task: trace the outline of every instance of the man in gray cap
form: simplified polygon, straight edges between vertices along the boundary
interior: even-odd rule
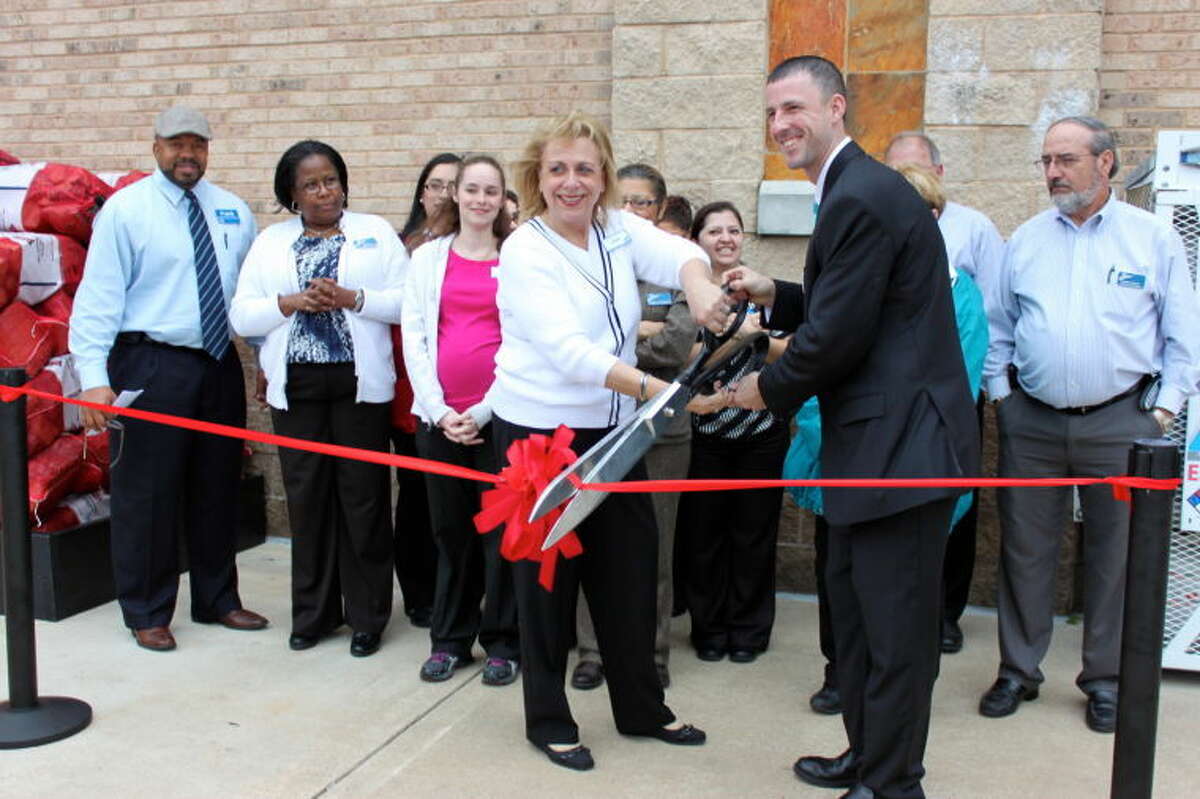
[[[141,391],[132,407],[240,427],[245,426],[245,398],[240,360],[230,338],[227,310],[243,259],[256,234],[256,223],[246,202],[204,180],[212,133],[203,113],[177,105],[156,117],[153,152],[159,168],[151,177],[114,193],[96,218],[84,275],[75,298],[70,328],[70,347],[80,371],[84,400],[111,405],[120,391]],[[140,647],[164,652],[176,648],[170,628],[178,587],[180,522],[187,542],[193,620],[239,630],[266,628],[267,619],[242,607],[238,593],[235,560],[236,511],[242,444],[238,440],[125,418],[112,443],[120,456],[112,470],[112,549],[115,583],[124,619]],[[100,410],[84,409],[86,429],[104,430],[111,417]]]

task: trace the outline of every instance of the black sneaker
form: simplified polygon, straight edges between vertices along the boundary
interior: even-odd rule
[[[445,652],[435,652],[424,662],[420,670],[420,679],[427,682],[440,682],[450,679],[458,668],[470,660]]]
[[[483,684],[493,686],[502,686],[510,684],[516,680],[519,670],[519,665],[516,661],[495,657],[488,657],[484,666],[482,680]]]

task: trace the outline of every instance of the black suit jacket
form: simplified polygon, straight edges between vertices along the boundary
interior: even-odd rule
[[[789,415],[812,395],[818,395],[822,419],[821,474],[829,478],[969,477],[978,474],[980,454],[975,404],[971,398],[956,326],[945,244],[928,206],[900,174],[870,158],[852,141],[837,154],[827,173],[818,221],[809,245],[802,286],[776,280],[776,297],[768,322],[774,328],[796,330],[783,357],[762,369],[758,387],[770,410]],[[850,489],[825,488],[824,512],[831,525],[847,525],[880,518],[927,502],[964,493],[954,488]]]

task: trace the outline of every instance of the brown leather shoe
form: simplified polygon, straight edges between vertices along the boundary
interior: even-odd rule
[[[131,633],[139,646],[148,650],[160,652],[170,651],[176,649],[176,642],[168,627],[163,626],[138,629],[131,629]]]
[[[268,619],[258,613],[242,608],[238,608],[217,619],[217,623],[229,629],[249,631],[265,629],[269,624]]]

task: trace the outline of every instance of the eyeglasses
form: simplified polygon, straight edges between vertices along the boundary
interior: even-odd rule
[[[632,206],[636,208],[644,209],[656,204],[654,199],[642,196],[627,196],[622,198],[622,206]]]
[[[1052,165],[1056,165],[1062,169],[1070,169],[1077,165],[1084,157],[1098,157],[1092,154],[1087,153],[1080,155],[1067,153],[1056,155],[1045,155],[1034,162],[1035,167],[1039,168],[1043,171],[1048,170]]]
[[[438,180],[430,180],[425,183],[424,191],[434,194],[452,193],[454,191],[456,184],[454,181],[445,182]]]
[[[318,195],[322,190],[332,193],[339,191],[341,187],[340,179],[334,176],[330,176],[320,180],[311,180],[303,184],[300,189],[304,194],[312,196]]]

